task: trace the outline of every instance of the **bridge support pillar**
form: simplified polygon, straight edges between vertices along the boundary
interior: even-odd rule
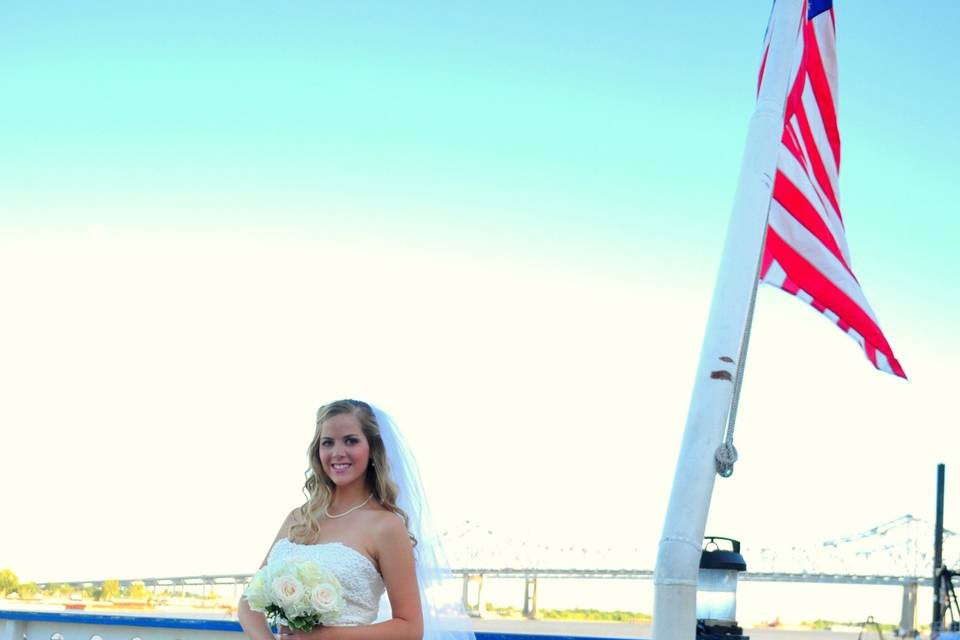
[[[525,578],[525,590],[523,612],[524,617],[531,619],[535,619],[537,612],[537,580],[536,576],[531,577],[529,576]]]
[[[904,583],[903,588],[903,592],[901,616],[899,628],[899,637],[917,637],[919,634],[917,627],[917,604],[918,582],[914,581]]]
[[[462,601],[465,611],[472,617],[481,617],[486,604],[483,599],[483,574],[479,575],[463,575],[463,582]]]

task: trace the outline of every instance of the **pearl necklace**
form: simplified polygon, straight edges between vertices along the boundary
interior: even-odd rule
[[[365,500],[355,506],[340,514],[335,515],[330,513],[328,506],[324,506],[324,512],[327,517],[333,519],[340,518],[345,516],[361,508],[367,504],[373,496],[371,492]]]

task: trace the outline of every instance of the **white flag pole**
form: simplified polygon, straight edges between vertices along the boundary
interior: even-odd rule
[[[748,309],[756,277],[783,125],[784,105],[803,4],[802,0],[776,0],[770,22],[770,43],[765,64],[764,78],[750,124],[736,193],[716,283],[683,438],[656,561],[653,640],[691,640],[695,635],[697,578],[703,538],[715,477],[714,453],[721,443],[731,401]]]

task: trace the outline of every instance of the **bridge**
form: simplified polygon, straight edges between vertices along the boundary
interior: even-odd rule
[[[740,575],[742,581],[903,586],[904,604],[901,626],[906,633],[915,628],[917,588],[933,586],[933,526],[925,520],[907,514],[857,533],[812,544],[786,548],[742,547],[751,570]],[[608,579],[647,580],[653,577],[652,568],[629,566],[634,559],[644,557],[639,549],[536,543],[499,534],[477,523],[466,521],[456,529],[440,534],[449,555],[454,575],[462,581],[464,606],[470,611],[477,612],[483,608],[483,583],[485,579],[508,578],[524,580],[523,611],[528,616],[535,616],[537,608],[537,580],[542,579]],[[186,593],[189,588],[198,589],[205,595],[209,589],[233,588],[234,596],[239,597],[240,589],[250,580],[250,573],[135,578],[118,580],[122,588],[139,582],[149,589]],[[960,567],[960,539],[954,531],[944,531],[944,565]],[[76,588],[97,585],[102,580],[59,582]],[[39,583],[39,587],[46,588],[53,583]]]
[[[469,579],[476,577],[518,579],[615,579],[644,580],[653,578],[653,570],[600,570],[529,568],[464,568],[451,570],[454,578]],[[896,585],[917,584],[921,586],[932,586],[932,578],[906,576],[796,573],[747,572],[740,575],[739,581],[840,584],[851,585]],[[204,591],[213,587],[242,587],[248,583],[253,574],[220,574],[167,577],[130,578],[116,580],[121,588],[127,588],[134,584],[141,584],[152,590],[164,589],[185,592],[188,588],[197,587]],[[46,589],[56,585],[68,585],[76,589],[102,584],[102,580],[41,582],[37,583],[38,588]]]
[[[753,546],[748,542],[741,547],[749,569],[744,579],[804,582],[869,583],[887,584],[898,579],[930,579],[933,569],[933,525],[926,520],[907,514],[853,534],[812,543],[773,547]],[[584,546],[580,544],[558,541],[547,543],[529,541],[520,536],[501,533],[468,521],[455,530],[441,534],[452,566],[464,572],[482,571],[493,576],[493,571],[505,571],[513,577],[522,572],[562,577],[568,573],[575,577],[616,577],[645,578],[650,573],[653,549],[626,548],[613,545]],[[960,539],[953,531],[944,530],[944,563],[950,566],[960,565]]]
[[[854,585],[932,585],[933,527],[925,520],[907,514],[855,534],[790,548],[742,547],[750,570],[739,577],[746,581],[843,584]],[[652,579],[654,571],[647,566],[629,567],[633,560],[644,556],[639,549],[534,543],[490,530],[475,522],[466,521],[457,528],[440,534],[456,577],[465,579],[477,576],[493,578],[550,578]],[[122,588],[138,582],[149,588],[245,585],[252,576],[247,573],[135,578],[118,580]],[[960,566],[960,539],[955,532],[944,530],[944,563],[950,566]],[[37,584],[44,589],[54,583],[79,587],[100,584],[102,579]]]

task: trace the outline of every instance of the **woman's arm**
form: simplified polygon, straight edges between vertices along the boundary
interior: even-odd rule
[[[241,597],[238,604],[238,619],[241,626],[248,637],[252,640],[276,640],[276,637],[270,628],[263,613],[251,610],[245,598]]]
[[[423,636],[423,619],[412,544],[402,521],[395,514],[387,512],[378,522],[376,534],[376,555],[392,610],[392,619],[375,624],[349,627],[322,626],[305,633],[294,630],[289,634],[300,640],[421,640]]]
[[[238,605],[238,620],[247,636],[252,640],[277,640],[267,622],[264,614],[250,609],[245,597],[241,596]],[[274,544],[280,539],[289,535],[290,528],[294,523],[298,510],[292,510],[284,521],[274,540]],[[261,568],[267,564],[266,556],[260,566]]]

